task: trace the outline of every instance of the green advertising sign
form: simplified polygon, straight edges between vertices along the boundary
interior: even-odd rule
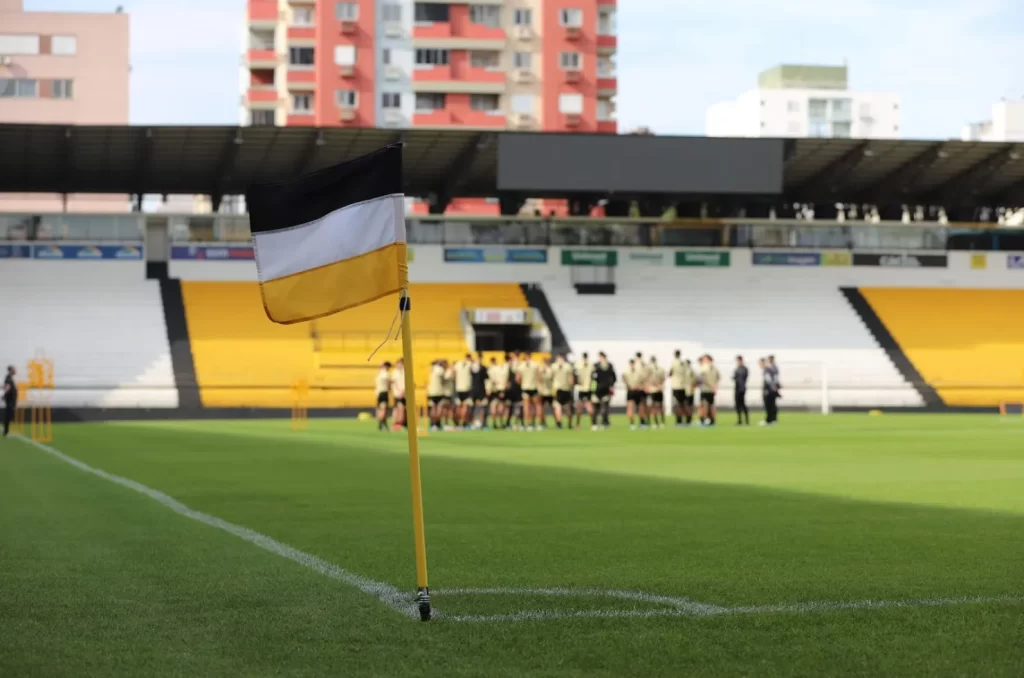
[[[562,249],[562,264],[572,266],[607,266],[611,267],[616,266],[618,261],[617,252],[613,250],[582,250]]]
[[[675,254],[675,260],[676,266],[693,267],[730,267],[730,252],[708,251],[677,251]]]
[[[644,251],[640,252],[628,252],[628,260],[636,262],[643,262],[649,265],[663,265],[665,258],[665,254],[662,252],[653,252]]]

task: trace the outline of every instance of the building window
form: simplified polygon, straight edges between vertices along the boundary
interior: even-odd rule
[[[470,5],[469,10],[470,22],[476,24],[496,28],[500,26],[500,7],[492,5]]]
[[[357,3],[349,2],[338,2],[336,5],[336,18],[340,21],[357,21],[359,16],[359,6]]]
[[[8,79],[0,78],[0,98],[32,98],[38,96],[38,84],[36,80],[32,79]]]
[[[513,24],[519,26],[532,26],[532,9],[514,9]]]
[[[583,96],[580,94],[561,94],[559,97],[559,111],[564,114],[580,115],[583,111]]]
[[[560,18],[560,26],[578,28],[582,26],[582,10],[577,8],[566,8],[561,10],[559,14]]]
[[[53,55],[66,56],[71,56],[77,54],[77,38],[74,36],[56,35],[51,37],[51,52]]]
[[[382,64],[386,66],[391,65],[392,59],[392,55],[391,48],[382,48],[381,54]]]
[[[314,65],[314,47],[291,47],[289,50],[289,64],[292,66],[308,66],[310,67]]]
[[[610,10],[600,10],[598,14],[598,34],[601,35],[612,36],[616,35],[616,15],[614,11]]]
[[[314,26],[314,17],[312,8],[302,7],[295,7],[292,11],[292,26]]]
[[[813,121],[820,120],[825,120],[827,117],[827,100],[821,99],[809,99],[808,114],[809,119]]]
[[[291,98],[292,108],[292,112],[298,114],[308,114],[312,113],[312,94],[292,94]]]
[[[358,103],[358,93],[353,90],[337,90],[335,91],[337,107],[342,108],[356,108]]]
[[[7,34],[5,35],[0,35],[0,54],[5,56],[36,55],[40,54],[40,37],[37,35],[15,35]]]
[[[532,54],[529,52],[515,52],[513,55],[513,65],[515,69],[528,70],[532,68]]]
[[[274,50],[274,34],[272,30],[266,31],[250,31],[249,36],[249,49],[258,50]]]
[[[449,61],[449,52],[445,49],[434,49],[429,48],[425,49],[415,49],[415,64],[418,66],[431,66],[448,65]]]
[[[498,111],[500,106],[499,94],[471,94],[470,99],[470,106],[472,110],[491,112]]]
[[[417,112],[421,112],[428,113],[445,109],[446,98],[444,93],[417,93],[415,100],[415,108]]]
[[[792,100],[787,102],[787,111],[791,113],[799,113],[800,109],[800,105],[799,101]]]
[[[614,103],[608,99],[598,99],[597,104],[597,119],[600,121],[615,121],[615,112]]]
[[[615,63],[613,58],[603,56],[598,58],[598,63],[597,65],[599,77],[608,78],[612,78],[616,77]]]
[[[533,115],[535,104],[534,99],[534,95],[526,94],[511,96],[510,106],[513,113],[523,115]]]
[[[831,102],[832,114],[831,116],[833,120],[844,122],[852,120],[852,101],[849,99],[833,99]]]
[[[848,122],[834,122],[832,128],[832,136],[836,138],[850,138],[852,134],[852,125]]]
[[[275,126],[275,112],[272,110],[251,110],[251,126]]]
[[[399,109],[401,106],[401,93],[385,92],[382,95],[382,109]]]
[[[562,52],[559,59],[561,68],[567,70],[579,70],[582,62],[582,55],[577,52]]]
[[[391,3],[387,3],[382,6],[382,19],[386,22],[400,22],[402,15],[402,6],[399,4]]]
[[[496,51],[470,51],[470,64],[472,68],[495,69],[500,69],[500,53]]]
[[[356,49],[354,45],[337,45],[335,48],[335,63],[340,66],[353,66],[356,62]]]
[[[829,137],[829,124],[823,120],[811,120],[808,127],[808,137]]]
[[[59,99],[69,99],[73,98],[73,81],[69,79],[60,79],[52,81],[51,97]]]
[[[414,7],[414,18],[416,23],[427,23],[440,22],[445,23],[449,22],[449,5],[445,4],[421,3],[416,3]]]

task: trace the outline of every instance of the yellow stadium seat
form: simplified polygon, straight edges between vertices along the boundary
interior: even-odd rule
[[[1024,290],[896,288],[861,288],[861,292],[923,379],[935,389],[946,404],[952,406],[997,406],[1002,402],[1024,402],[1024,306]]]
[[[387,341],[370,362],[366,359],[382,344],[396,315],[397,295],[315,321],[286,326],[277,325],[266,319],[257,284],[238,282],[182,282],[182,288],[196,373],[203,404],[212,407],[291,407],[290,386],[299,378],[310,381],[309,408],[373,407],[375,400],[373,377],[384,360],[393,362],[401,357],[401,341]],[[518,284],[473,284],[425,283],[410,285],[415,360],[414,373],[421,384],[432,361],[438,359],[459,360],[468,350],[461,317],[462,310],[478,307],[501,308],[527,308],[526,300]],[[396,321],[390,337],[394,337],[399,325]]]

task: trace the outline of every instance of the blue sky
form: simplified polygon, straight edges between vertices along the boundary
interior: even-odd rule
[[[992,103],[1002,98],[1024,99],[1024,0],[620,0],[618,14],[619,52],[618,57],[620,129],[648,125],[659,134],[703,134],[705,107],[755,86],[757,72],[779,63],[849,64],[852,88],[868,91],[891,91],[902,95],[905,136],[916,138],[955,138],[964,123],[989,118]],[[238,120],[240,54],[245,0],[122,0],[132,19],[132,122],[140,124],[233,124]],[[111,11],[120,0],[25,0],[26,9],[46,11]]]

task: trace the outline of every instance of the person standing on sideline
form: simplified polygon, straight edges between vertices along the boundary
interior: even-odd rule
[[[388,426],[389,404],[392,379],[390,371],[392,366],[390,362],[385,361],[382,365],[375,378],[375,384],[377,395],[377,407],[376,416],[378,423],[378,430],[386,432],[389,430]]]
[[[735,407],[737,418],[737,425],[743,425],[745,420],[746,425],[749,425],[749,410],[746,404],[746,390],[749,373],[742,356],[736,356],[736,367],[733,374]]]
[[[393,420],[395,430],[402,428],[407,428],[405,388],[405,382],[404,361],[400,357],[396,362],[391,374],[391,391],[394,402]]]
[[[665,371],[657,362],[656,357],[652,354],[648,368],[648,380],[646,389],[648,394],[650,424],[652,428],[664,427],[665,423],[664,405]]]
[[[591,395],[591,382],[593,366],[589,362],[587,353],[583,353],[580,360],[574,365],[575,375],[575,383],[577,388],[576,397],[576,428],[581,428],[583,411],[593,418],[594,405]],[[570,411],[570,420],[569,425],[572,429],[572,417]]]
[[[777,401],[779,397],[779,390],[776,373],[771,367],[770,363],[766,359],[762,358],[759,362],[763,375],[763,396],[766,418],[759,424],[763,426],[776,424],[778,413]]]
[[[9,364],[3,387],[3,396],[5,408],[4,412],[3,429],[3,436],[7,437],[11,423],[14,418],[17,406],[17,400],[18,394],[17,385],[14,378],[16,374],[16,368]]]

